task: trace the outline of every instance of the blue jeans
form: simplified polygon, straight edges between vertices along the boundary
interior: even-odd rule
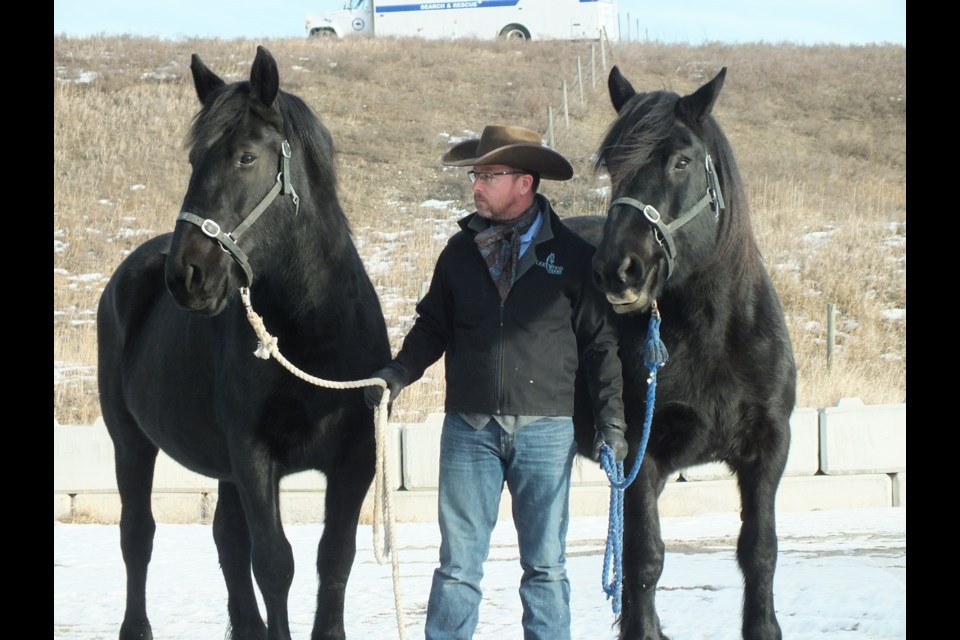
[[[521,427],[513,435],[506,432],[492,419],[481,429],[475,429],[456,414],[446,414],[441,437],[439,487],[440,564],[433,574],[425,627],[426,640],[470,640],[478,623],[483,565],[488,556],[491,533],[495,526],[504,482],[510,491],[522,570],[519,590],[523,611],[524,640],[570,640],[570,586],[565,567],[565,545],[569,519],[570,478],[575,451],[572,419],[563,417],[546,417]]]

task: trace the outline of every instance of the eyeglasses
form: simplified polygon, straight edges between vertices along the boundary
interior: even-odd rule
[[[482,183],[489,184],[493,182],[496,176],[505,175],[518,175],[528,173],[525,171],[511,170],[507,171],[491,172],[479,172],[471,170],[467,173],[469,180],[473,183],[479,180]]]

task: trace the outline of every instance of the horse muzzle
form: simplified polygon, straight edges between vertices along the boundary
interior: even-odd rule
[[[187,236],[175,235],[165,266],[165,279],[167,288],[175,303],[184,310],[204,316],[213,316],[218,314],[226,307],[231,291],[238,288],[233,282],[235,280],[230,271],[236,268],[234,259],[217,245],[204,236],[198,236],[191,227],[187,227],[177,230]]]
[[[644,260],[638,253],[626,252],[620,257],[611,257],[603,258],[599,252],[594,256],[594,276],[596,286],[602,291],[616,313],[623,314],[647,311],[658,297],[667,279],[666,257],[651,249],[650,255]]]

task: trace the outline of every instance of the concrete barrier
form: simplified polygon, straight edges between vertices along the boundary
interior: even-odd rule
[[[859,399],[844,398],[834,407],[819,409],[797,408],[791,418],[791,446],[786,469],[777,494],[777,509],[787,511],[844,508],[906,506],[906,405],[864,405]],[[120,505],[114,472],[113,445],[101,418],[90,425],[60,425],[54,420],[54,520],[119,522]],[[429,414],[423,423],[389,424],[391,459],[387,475],[394,515],[398,522],[435,522],[439,468],[439,445],[443,414]],[[188,471],[161,451],[158,457],[154,481],[153,506],[157,522],[210,522],[217,500],[217,480]],[[682,470],[670,479],[659,501],[661,516],[677,516],[740,510],[736,480],[724,464],[712,463]],[[281,482],[281,511],[284,522],[322,522],[326,483],[321,473],[310,471],[286,476]],[[578,456],[572,473],[571,514],[607,516],[610,496],[609,481],[597,462]],[[362,523],[373,522],[372,489],[361,512]],[[501,517],[510,517],[510,493],[504,492],[500,510]]]
[[[897,473],[906,469],[906,404],[888,405],[865,405],[857,398],[843,398],[836,406],[820,410],[820,467],[823,473],[829,475],[855,474],[884,472]]]

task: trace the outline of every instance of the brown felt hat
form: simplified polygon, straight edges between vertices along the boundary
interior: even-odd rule
[[[536,132],[522,127],[505,125],[488,125],[484,129],[479,139],[473,139],[456,144],[441,157],[441,164],[452,166],[503,165],[538,173],[542,179],[562,181],[572,178],[573,172],[571,164],[559,153],[543,145],[541,136]]]

